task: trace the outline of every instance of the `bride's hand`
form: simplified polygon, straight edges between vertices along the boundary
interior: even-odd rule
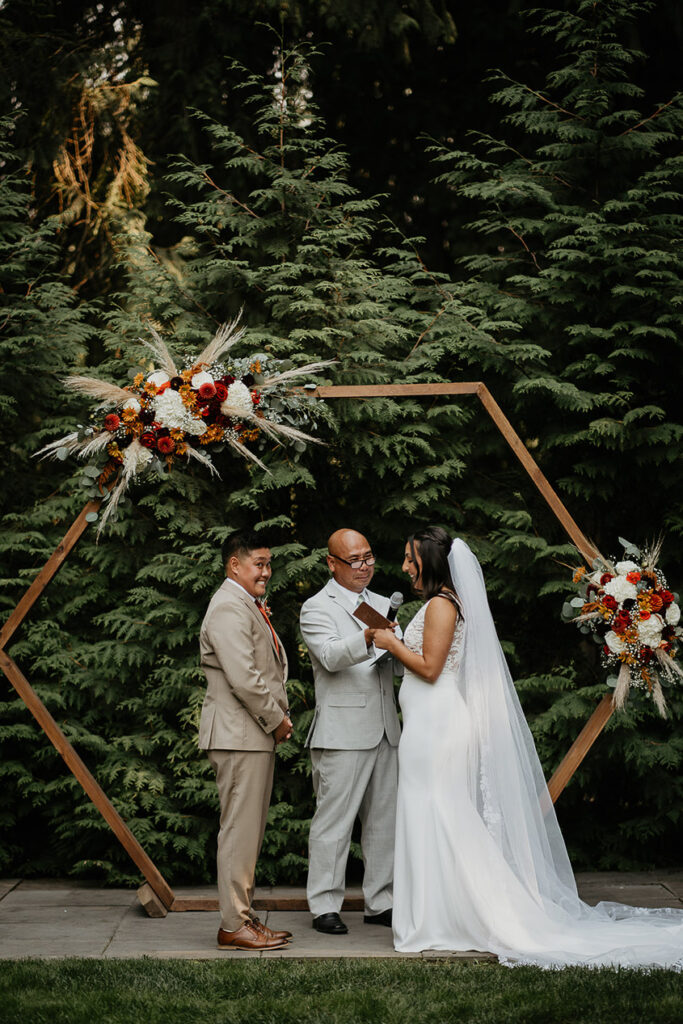
[[[395,635],[392,629],[379,629],[374,632],[374,644],[377,648],[390,651],[395,649],[396,645],[401,643]]]

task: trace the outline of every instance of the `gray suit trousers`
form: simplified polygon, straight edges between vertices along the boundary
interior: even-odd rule
[[[344,896],[346,866],[355,818],[359,815],[362,827],[361,844],[365,866],[363,891],[366,915],[376,915],[392,907],[393,899],[393,862],[398,770],[397,747],[389,745],[385,734],[379,745],[369,750],[311,749],[313,783],[317,804],[310,831],[307,897],[310,910],[315,917],[330,912],[340,912]]]

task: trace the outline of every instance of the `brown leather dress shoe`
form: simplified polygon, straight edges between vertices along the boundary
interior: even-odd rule
[[[251,919],[251,923],[260,931],[267,936],[271,938],[284,939],[288,939],[292,937],[292,932],[285,930],[272,930],[258,919],[255,917]]]
[[[263,933],[252,921],[248,920],[237,930],[230,932],[220,928],[217,937],[217,944],[219,949],[234,949],[253,950],[276,949],[287,945],[286,939],[270,937]]]

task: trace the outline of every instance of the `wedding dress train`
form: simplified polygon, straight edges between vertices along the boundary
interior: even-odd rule
[[[474,950],[494,952],[507,965],[531,964],[547,968],[573,965],[683,968],[683,911],[636,908],[605,902],[594,908],[581,902],[541,767],[496,635],[478,562],[463,541],[455,541],[448,561],[462,608],[443,673],[433,685],[406,670],[399,697],[405,723],[400,743],[393,910],[395,948],[402,952],[429,950]],[[409,649],[421,653],[426,604],[407,627],[404,640]]]

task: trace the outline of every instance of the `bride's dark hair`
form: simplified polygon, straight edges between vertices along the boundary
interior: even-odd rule
[[[419,545],[419,555],[422,565],[418,579],[420,593],[425,601],[443,592],[444,589],[449,592],[458,610],[458,614],[462,617],[462,610],[456,594],[448,562],[448,557],[453,540],[446,530],[438,526],[430,526],[408,537],[408,543],[414,563],[417,569],[416,546]]]

